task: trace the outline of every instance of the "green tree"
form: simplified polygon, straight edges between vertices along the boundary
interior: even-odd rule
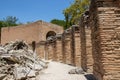
[[[88,9],[90,1],[91,0],[76,0],[69,6],[71,7],[69,7],[64,10],[63,11],[63,15],[64,13],[66,23],[65,27],[67,28],[72,25],[74,24],[78,24],[79,19],[83,12],[87,9]]]
[[[7,23],[1,20],[0,23],[0,27],[6,27],[7,25]]]
[[[54,19],[49,22],[55,24],[56,24],[64,27],[65,29],[65,24],[66,22],[64,20]]]
[[[18,18],[17,18],[13,16],[7,16],[4,20],[4,21],[7,27],[8,26],[17,26],[17,24]]]
[[[17,25],[18,18],[12,16],[8,16],[2,20],[0,20],[0,27],[4,27],[13,26],[17,26],[18,24]]]

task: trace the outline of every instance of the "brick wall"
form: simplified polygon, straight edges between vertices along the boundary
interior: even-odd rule
[[[80,37],[80,30],[79,26],[75,25],[73,25],[72,28],[72,44],[74,44],[70,46],[72,46],[72,50],[75,50],[71,52],[74,52],[72,53],[73,55],[72,56],[74,60],[74,65],[78,67],[81,67],[81,49],[80,42],[81,44]]]
[[[14,27],[8,27],[2,28],[1,35],[1,44],[3,44],[7,43],[11,41],[15,41],[16,39],[20,40],[24,40],[28,43],[31,44],[32,41],[36,41],[36,43],[39,43],[41,41],[45,41],[46,39],[46,34],[50,31],[52,31],[56,33],[63,33],[63,28],[60,26],[45,22],[41,21],[38,21],[36,22],[24,25],[22,25]]]
[[[48,59],[51,59],[56,58],[53,60],[62,62],[64,63],[73,65],[79,67],[81,67],[81,54],[80,50],[81,52],[80,41],[80,30],[78,26],[72,26],[71,28],[64,31],[64,33],[59,36],[60,35],[56,35],[55,38],[55,42],[53,43],[49,43],[48,48]],[[52,47],[50,47],[50,45],[55,46],[54,48]],[[50,56],[54,56],[53,58]]]
[[[36,22],[24,25],[22,25],[14,27],[8,27],[2,28],[1,35],[1,44],[3,44],[7,43],[11,41],[19,40],[23,40],[27,42],[27,43],[31,45],[32,42],[35,41],[37,45],[36,47],[36,51],[40,56],[42,59],[44,56],[45,51],[44,47],[44,43],[43,45],[40,45],[41,40],[42,41],[46,41],[46,37],[47,33],[51,31],[57,33],[63,33],[63,28],[60,26],[53,24],[41,21],[38,21]]]
[[[55,57],[54,52],[54,43],[48,43],[47,47],[48,45],[48,60],[54,60],[55,59],[54,55]]]
[[[56,54],[55,52],[56,56],[56,61],[61,62],[62,62],[62,55],[63,57],[62,52],[62,34],[58,34],[57,36],[56,34]]]
[[[68,30],[64,30],[66,31],[62,34],[64,35],[63,40],[63,58],[64,60],[63,59],[64,63],[68,64],[72,64],[71,61],[71,54],[72,56],[71,49],[71,29],[66,29]]]
[[[92,3],[90,9],[90,24],[92,28],[92,43],[93,47],[94,65],[93,70],[95,77],[99,80],[119,80],[120,78],[120,54],[119,56],[120,50],[120,44],[119,46],[120,40],[119,36],[120,28],[120,1],[118,0],[92,0]]]
[[[86,57],[87,61],[86,62],[87,68],[87,72],[88,72],[92,73],[93,71],[93,61],[92,48],[91,35],[91,31],[90,26],[87,28],[85,28],[85,32],[86,36],[85,34],[86,38]]]
[[[82,65],[81,65],[83,69],[84,70],[91,73],[93,72],[93,59],[92,48],[91,33],[91,25],[90,27],[88,20],[89,22],[89,11],[84,11],[86,12],[82,15],[79,26],[80,26],[80,33],[81,37],[80,35],[81,41],[81,58],[82,60],[81,61]]]
[[[49,45],[46,41],[45,45],[45,49],[44,47],[45,51],[44,56],[45,54],[44,59],[47,60],[49,59],[49,46],[48,48]]]
[[[45,41],[41,41],[40,44],[37,45],[36,52],[40,57],[41,59],[45,59]]]
[[[50,59],[68,64],[76,65],[77,66],[81,66],[85,71],[89,72],[93,72],[93,73],[97,80],[119,80],[120,78],[120,22],[120,0],[91,0],[91,4],[89,12],[89,17],[87,20],[86,15],[86,11],[82,16],[80,22],[79,29],[74,26],[69,29],[65,30],[60,39],[59,40],[56,36],[55,41],[53,38],[53,42],[46,41],[45,44],[45,51],[44,56],[46,59]],[[48,32],[44,33],[47,34],[47,33]],[[38,33],[33,33],[36,34]]]
[[[72,53],[71,58],[71,62],[74,67],[76,65],[75,54],[75,37],[74,32],[74,28],[71,28],[71,55]],[[72,27],[72,26],[71,25],[71,27]]]
[[[85,29],[84,17],[82,15],[80,22],[80,26],[79,24],[80,28],[80,36],[81,44],[80,42],[81,46],[81,66],[85,72],[86,70],[87,72],[87,63],[86,65],[87,61],[87,57],[85,56],[87,56],[86,51],[86,39],[85,34],[86,36]]]
[[[2,28],[1,37],[1,44],[3,44],[7,43],[11,41],[14,41],[18,39],[19,40],[23,40],[27,42],[28,43],[32,43],[32,41],[36,41],[38,44],[39,38],[39,26],[35,25],[34,26],[32,25],[29,26],[28,24],[29,27],[26,27],[24,24],[23,26],[15,27],[10,27]]]

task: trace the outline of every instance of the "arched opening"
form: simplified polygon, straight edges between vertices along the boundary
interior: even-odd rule
[[[46,35],[46,40],[51,37],[53,37],[57,34],[53,31],[49,31]]]

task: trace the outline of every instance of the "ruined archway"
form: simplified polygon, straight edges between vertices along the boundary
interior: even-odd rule
[[[53,31],[49,31],[46,35],[46,40],[51,37],[53,37],[57,34]]]

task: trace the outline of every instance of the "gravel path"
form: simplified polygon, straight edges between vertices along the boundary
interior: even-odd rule
[[[40,74],[37,78],[37,80],[87,80],[84,76],[83,74],[77,75],[79,74],[68,74],[68,70],[69,72],[72,68],[73,69],[77,68],[69,65],[68,65],[56,62],[51,62],[48,64],[48,68],[44,70],[41,72],[40,73]]]

